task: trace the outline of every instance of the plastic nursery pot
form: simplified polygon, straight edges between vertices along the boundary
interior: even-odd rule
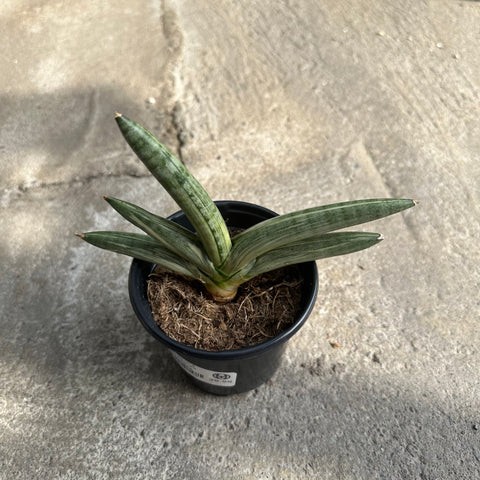
[[[129,292],[132,305],[137,317],[150,334],[165,345],[172,353],[174,359],[196,385],[203,390],[213,394],[224,395],[243,392],[256,388],[270,378],[278,368],[287,342],[304,324],[312,310],[316,299],[318,288],[318,274],[315,261],[298,264],[303,280],[302,304],[299,314],[290,327],[277,336],[255,346],[240,349],[215,352],[196,349],[178,342],[167,336],[155,323],[147,297],[147,280],[155,265],[134,258],[131,267],[129,277]],[[275,212],[253,204],[234,201],[217,201],[216,204],[229,227],[246,228],[277,215]],[[168,218],[193,231],[192,226],[181,210]]]

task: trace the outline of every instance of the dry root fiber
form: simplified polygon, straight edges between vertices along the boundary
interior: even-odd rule
[[[291,325],[300,307],[301,297],[301,279],[297,267],[291,266],[263,274],[241,285],[236,298],[228,304],[219,304],[210,299],[202,285],[197,282],[162,269],[157,269],[150,277],[148,284],[148,296],[152,309],[154,320],[167,335],[180,342],[201,350],[218,351],[237,349],[259,344],[277,335]]]

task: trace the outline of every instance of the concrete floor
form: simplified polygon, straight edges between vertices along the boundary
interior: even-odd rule
[[[1,52],[0,57],[0,266],[0,479],[345,479],[480,479],[480,251],[477,244],[480,237],[480,2],[466,0],[351,2],[346,0],[270,2],[262,1],[142,1],[138,0],[55,2],[43,0],[5,0],[0,5]],[[178,208],[129,150],[112,119],[117,110],[147,126],[182,159],[214,198],[250,201],[283,213],[326,203],[372,197],[407,197],[421,201],[416,208],[364,227],[385,234],[385,241],[371,250],[319,262],[320,291],[316,307],[304,328],[290,342],[281,368],[270,382],[254,391],[226,398],[207,395],[192,386],[167,352],[139,325],[129,304],[126,282],[130,259],[92,248],[72,235],[77,231],[125,228],[125,222],[101,199],[106,194],[128,200],[167,216]]]

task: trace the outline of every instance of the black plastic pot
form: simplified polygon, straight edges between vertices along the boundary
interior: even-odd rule
[[[131,267],[129,277],[129,290],[131,303],[139,320],[150,334],[165,345],[172,353],[175,360],[197,386],[210,393],[224,395],[243,392],[256,388],[270,378],[278,368],[287,342],[305,323],[314,305],[318,289],[318,274],[315,262],[310,262],[299,264],[300,273],[304,276],[301,311],[292,326],[274,338],[255,346],[241,349],[216,352],[201,350],[182,344],[168,337],[155,323],[147,297],[147,280],[155,265],[134,258]],[[234,201],[215,202],[228,226],[244,229],[277,215],[275,212],[253,204]],[[168,218],[193,231],[192,226],[181,210]]]

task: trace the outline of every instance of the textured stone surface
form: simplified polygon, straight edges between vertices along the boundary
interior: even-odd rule
[[[400,2],[295,1],[283,2],[150,1],[81,2],[8,1],[0,6],[2,49],[0,56],[0,166],[1,170],[0,261],[0,470],[2,479],[222,478],[237,479],[480,479],[479,297],[480,67],[480,3],[472,1]],[[385,233],[385,241],[372,250],[319,262],[320,292],[315,310],[305,327],[290,343],[281,369],[270,382],[255,391],[228,398],[209,397],[191,386],[166,352],[138,324],[129,305],[125,282],[130,260],[88,247],[71,234],[78,230],[121,228],[126,224],[100,198],[105,194],[124,198],[167,215],[178,209],[129,151],[111,118],[117,109],[150,128],[183,159],[215,199],[237,199],[261,204],[282,213],[329,202],[381,196],[412,197],[422,202],[415,209],[364,227]]]

